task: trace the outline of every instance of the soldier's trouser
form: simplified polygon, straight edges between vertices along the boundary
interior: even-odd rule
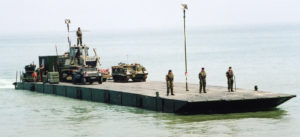
[[[167,84],[167,94],[168,96],[171,89],[171,95],[175,94],[173,92],[173,83],[168,81]]]
[[[233,91],[233,83],[234,83],[233,79],[228,79],[228,91]]]
[[[82,38],[78,37],[77,40],[77,46],[80,44],[82,47]]]
[[[206,81],[200,81],[200,87],[199,91],[201,94],[202,88],[205,94],[206,92]]]
[[[168,87],[167,90],[167,94],[168,96],[171,89],[171,95],[175,94],[173,92],[173,87]]]

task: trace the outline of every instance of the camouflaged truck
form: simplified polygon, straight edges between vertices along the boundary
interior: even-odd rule
[[[95,56],[89,56],[88,52],[89,48],[89,47],[85,45],[86,46],[74,46],[70,48],[70,52],[66,53],[60,57],[60,71],[61,81],[72,81],[73,84],[79,83],[84,84],[88,83],[92,84],[94,82],[98,82],[100,85],[102,82],[102,75],[98,70],[97,64],[101,65],[100,64],[100,59],[96,52],[94,48]]]
[[[148,73],[145,67],[137,63],[131,64],[119,63],[118,66],[112,66],[112,76],[114,81],[117,82],[126,82],[130,80],[131,79],[136,82],[141,82],[146,81]]]

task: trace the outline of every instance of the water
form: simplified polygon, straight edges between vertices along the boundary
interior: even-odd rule
[[[37,55],[55,55],[55,46],[57,44],[59,55],[68,49],[64,31],[55,33],[23,34],[1,34],[0,41],[0,56],[1,60],[0,73],[0,136],[57,136],[138,136],[220,136],[252,136],[270,136],[274,137],[289,136],[298,136],[300,132],[297,128],[300,122],[299,96],[271,111],[259,112],[205,115],[192,115],[188,116],[160,113],[136,108],[89,102],[19,90],[15,91],[11,84],[15,78],[16,70],[22,70],[25,65],[33,62],[38,63]],[[207,81],[209,85],[215,85],[226,86],[225,72],[228,66],[232,66],[237,78],[237,88],[253,89],[254,85],[258,85],[260,90],[294,94],[298,94],[300,87],[299,73],[300,65],[300,56],[298,52],[300,48],[300,26],[277,25],[279,26],[256,26],[212,28],[188,30],[187,37],[189,83],[198,83],[197,75],[201,68],[205,66],[208,76]],[[184,82],[184,67],[183,40],[182,31],[174,30],[163,30],[159,31],[131,32],[110,33],[106,32],[85,32],[83,41],[88,43],[91,48],[96,48],[105,69],[120,62],[139,62],[147,67],[150,74],[149,81],[164,81],[164,76],[170,68],[174,71],[176,82]],[[76,42],[73,34],[71,42]]]

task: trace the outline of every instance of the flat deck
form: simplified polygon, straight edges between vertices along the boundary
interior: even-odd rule
[[[235,92],[228,92],[227,88],[219,86],[207,86],[207,93],[199,93],[199,85],[195,84],[189,84],[189,91],[185,91],[185,83],[174,83],[174,92],[175,96],[170,96],[172,95],[166,96],[166,82],[136,82],[120,83],[109,81],[102,84],[84,85],[75,85],[68,83],[60,83],[60,85],[72,86],[85,87],[99,89],[111,90],[116,91],[129,93],[133,93],[143,95],[156,97],[156,92],[159,92],[159,96],[162,98],[192,102],[213,101],[226,100],[230,101],[231,100],[259,99],[262,98],[276,98],[280,97],[295,96],[289,94],[275,93],[262,91],[258,91],[243,89],[239,89]]]

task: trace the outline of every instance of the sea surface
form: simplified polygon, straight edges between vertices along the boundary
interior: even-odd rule
[[[103,136],[108,137],[167,137],[194,137],[204,136],[215,137],[281,137],[285,136],[296,137],[300,135],[300,98],[296,97],[281,105],[276,110],[246,113],[183,115],[170,114],[144,110],[137,108],[90,102],[20,90],[16,91],[12,85],[16,78],[16,74],[23,70],[25,65],[32,63],[38,64],[38,56],[47,55],[56,55],[55,45],[58,47],[58,54],[62,54],[68,50],[66,33],[63,29],[60,33],[51,31],[36,33],[0,34],[0,136],[51,137]],[[261,26],[217,27],[212,27],[187,30],[188,83],[198,83],[197,75],[202,67],[206,68],[208,85],[226,86],[225,72],[231,65],[235,74],[238,88],[253,89],[254,85],[258,85],[259,90],[270,91],[278,93],[285,93],[298,95],[300,91],[300,25],[259,25]],[[94,55],[92,48],[96,48],[101,60],[102,68],[108,68],[121,62],[130,63],[138,62],[145,66],[149,72],[148,81],[164,81],[164,77],[169,69],[173,70],[175,77],[175,82],[184,82],[184,57],[183,34],[182,30],[153,30],[149,31],[129,32],[98,32],[89,31],[83,33],[83,40],[90,48],[90,55]],[[75,32],[71,32],[71,42],[75,43]]]

